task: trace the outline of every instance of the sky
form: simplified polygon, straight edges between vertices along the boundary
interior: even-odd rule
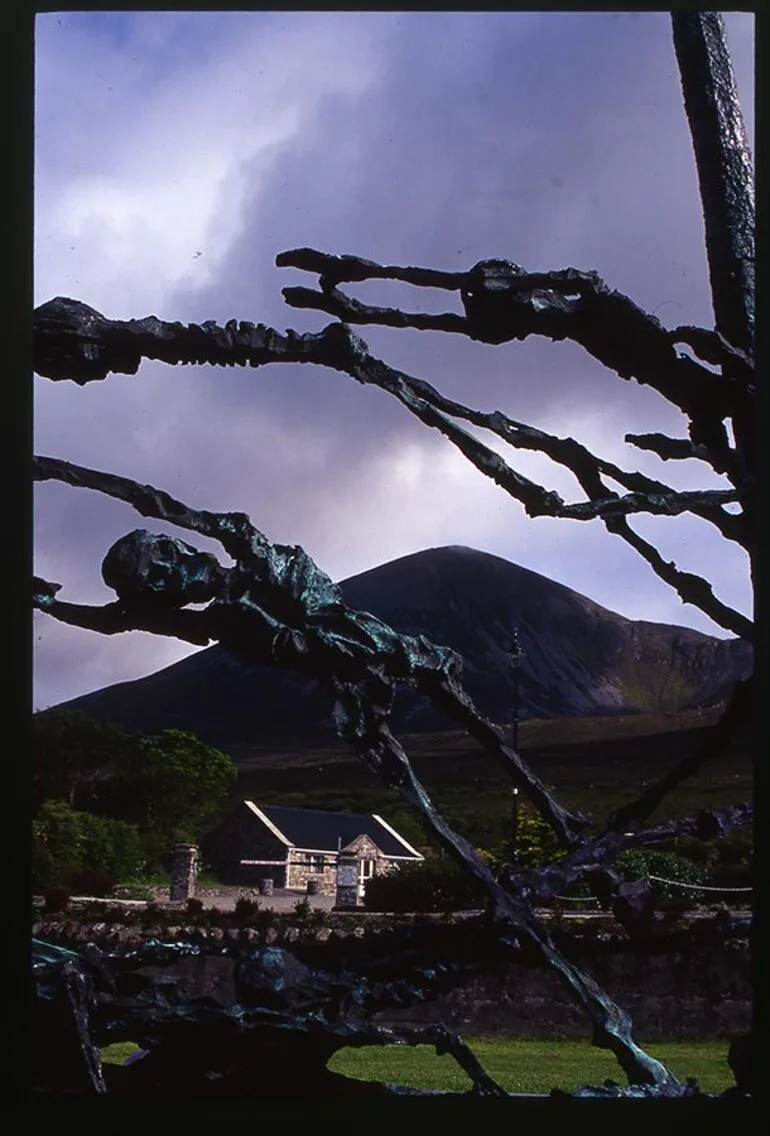
[[[392,263],[464,271],[482,258],[507,258],[531,271],[590,268],[668,325],[713,325],[696,174],[667,13],[375,12],[52,12],[36,17],[35,305],[59,295],[80,299],[111,318],[246,319],[300,332],[321,330],[331,317],[286,306],[281,287],[316,284],[315,276],[274,267],[277,253],[300,245]],[[522,507],[387,394],[322,367],[276,364],[255,370],[168,366],[145,361],[137,374],[82,386],[35,377],[35,451],[161,487],[195,508],[246,512],[271,541],[301,545],[336,581],[425,548],[459,544],[486,550],[566,585],[621,615],[727,634],[661,582],[627,545],[595,522],[527,518]],[[573,436],[602,456],[681,488],[717,488],[726,484],[699,461],[663,462],[623,443],[624,433],[658,430],[685,437],[685,418],[649,388],[617,378],[575,345],[539,338],[493,347],[448,334],[358,326],[372,353],[477,410],[494,410],[561,436]],[[92,491],[47,482],[35,486],[35,572],[62,585],[61,599],[99,605],[115,598],[101,581],[100,563],[115,539],[140,526],[188,538]],[[138,632],[109,637],[66,626],[35,612],[35,708],[156,671],[191,653],[190,645]],[[681,568],[708,575],[719,598],[750,615],[751,601],[746,555],[696,517],[634,519],[633,525]],[[754,16],[726,13],[729,44],[750,142],[754,131]],[[347,287],[359,299],[424,311],[461,310],[455,296],[388,282]],[[516,468],[572,501],[584,499],[573,477],[542,456],[511,450],[491,435],[480,435]],[[191,542],[226,559],[217,544],[195,537]]]

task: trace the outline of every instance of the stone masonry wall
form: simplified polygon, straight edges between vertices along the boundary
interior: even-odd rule
[[[753,995],[751,958],[747,940],[732,940],[723,946],[649,955],[579,946],[566,952],[598,980],[615,1001],[631,1013],[636,1037],[645,1042],[671,1038],[716,1039],[751,1028]],[[375,1015],[380,1024],[417,1025],[438,1022],[467,1035],[538,1037],[550,1036],[585,1037],[591,1033],[588,1020],[553,974],[512,964],[497,974],[487,974],[437,1000]],[[74,948],[91,941],[107,950],[128,946],[154,937],[169,941],[180,939],[212,945],[284,946],[288,949],[301,939],[362,938],[370,927],[385,926],[387,918],[355,914],[331,916],[324,926],[309,927],[295,920],[277,920],[265,929],[185,926],[183,912],[179,913],[180,925],[146,927],[39,920],[32,926],[35,937]],[[192,997],[210,996],[226,1006],[234,999],[232,980],[233,959],[206,955],[179,960],[175,968],[180,990]]]
[[[712,1039],[751,1028],[753,998],[751,957],[745,942],[738,948],[702,948],[689,954],[680,953],[657,955],[570,953],[570,957],[589,972],[618,1004],[632,1014],[635,1036],[646,1041],[671,1038]],[[487,975],[453,991],[440,1000],[375,1015],[383,1023],[420,1025],[437,1021],[460,1032],[488,1036],[500,1035],[585,1037],[588,1020],[552,972],[513,965],[497,976]]]
[[[303,861],[306,854],[292,851],[286,879],[286,887],[300,889],[304,891],[309,881],[316,881],[319,886],[319,894],[333,896],[336,890],[336,856],[324,856],[324,871],[311,870],[309,865]]]

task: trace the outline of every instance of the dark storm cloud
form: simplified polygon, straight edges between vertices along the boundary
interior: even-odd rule
[[[247,182],[258,186],[243,206],[238,235],[217,276],[204,290],[179,293],[174,308],[223,319],[256,311],[267,322],[303,330],[322,326],[323,315],[289,310],[281,304],[279,288],[303,276],[272,266],[277,251],[303,244],[380,259],[458,269],[488,255],[504,255],[531,268],[590,267],[671,322],[709,323],[711,316],[693,162],[665,14],[632,20],[587,13],[531,16],[454,14],[411,14],[390,28],[383,45],[382,78],[364,93],[323,96],[301,135],[269,159],[267,179],[261,178],[265,156],[254,158]],[[595,398],[598,407],[618,406],[669,425],[678,419],[655,394],[621,383],[574,347],[539,341],[493,349],[437,334],[361,328],[372,349],[387,360],[439,384],[446,393],[490,406],[505,400],[514,415],[545,424],[550,415]],[[299,406],[330,434],[345,438],[351,462],[394,432],[418,436],[401,407],[377,403],[377,430],[350,431],[355,422],[366,423],[372,392],[352,392],[351,384],[297,368],[275,385],[256,380],[260,411],[271,410],[284,421],[296,420]],[[452,296],[372,285],[358,289],[360,297],[394,303],[385,292],[398,293],[405,307],[458,305]],[[237,376],[221,390],[224,408],[231,400],[246,413],[256,391],[252,376]]]
[[[39,71],[40,99],[38,272],[51,293],[75,294],[114,316],[154,314],[181,320],[246,318],[305,332],[329,322],[322,314],[288,309],[279,288],[312,279],[273,266],[276,253],[302,244],[387,261],[459,269],[487,256],[505,256],[531,269],[591,267],[668,323],[712,323],[696,177],[666,13],[285,13],[175,16],[164,24],[145,12],[118,26],[82,17],[59,37],[47,24]],[[276,366],[253,372],[144,367],[135,378],[118,377],[82,390],[37,381],[37,449],[162,486],[197,507],[246,510],[273,540],[301,543],[337,578],[424,546],[460,542],[487,549],[551,576],[628,615],[711,626],[679,602],[601,525],[524,520],[520,509],[385,394],[322,368]],[[683,485],[711,484],[694,462],[661,471],[649,456],[623,453],[622,434],[630,427],[683,433],[682,418],[651,391],[617,379],[572,345],[534,340],[493,349],[447,335],[358,328],[376,354],[460,400],[584,440],[608,457]],[[42,485],[36,524],[41,571],[97,601],[99,561],[114,538],[139,523],[134,514],[81,491]],[[37,621],[37,669],[43,702],[164,666],[169,648],[132,635],[115,643]],[[650,522],[683,568],[708,558],[719,594],[745,608],[745,564],[694,521],[671,544],[671,526]],[[414,309],[446,310],[454,298],[403,287],[364,285],[359,297]],[[751,109],[751,19],[733,16],[728,26],[745,108]],[[572,482],[542,459],[506,453],[513,464],[575,499]],[[104,54],[100,78],[85,66],[76,74],[97,40]],[[61,645],[69,644],[75,664],[61,676]]]

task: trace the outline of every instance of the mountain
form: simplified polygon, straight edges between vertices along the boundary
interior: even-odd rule
[[[752,667],[752,647],[743,641],[718,639],[686,628],[626,619],[568,588],[496,556],[464,547],[448,546],[409,555],[343,581],[340,585],[347,606],[373,614],[404,634],[424,634],[430,641],[450,646],[464,658],[464,685],[482,712],[498,723],[512,720],[515,695],[514,670],[509,653],[515,626],[523,655],[519,665],[518,698],[521,717],[546,718],[677,710],[723,700],[736,680],[747,677]],[[337,740],[331,721],[332,695],[304,675],[260,667],[246,668],[216,645],[144,678],[107,687],[62,705],[146,734],[170,727],[187,729],[221,747]],[[406,688],[398,693],[393,721],[397,730],[411,733],[452,727],[426,698]]]

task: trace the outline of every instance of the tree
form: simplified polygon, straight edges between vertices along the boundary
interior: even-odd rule
[[[96,809],[108,779],[135,747],[136,740],[116,724],[96,721],[78,710],[53,709],[35,713],[32,723],[32,754],[39,803],[51,798],[63,798],[74,809]]]
[[[196,841],[208,822],[218,816],[238,774],[231,758],[201,741],[194,734],[178,730],[166,730],[154,737],[132,736],[117,725],[95,721],[78,710],[54,709],[33,715],[33,747],[39,807],[52,800],[60,804],[66,801],[71,811],[68,824],[75,825],[73,818],[93,814],[131,824],[141,833],[147,855],[154,865],[160,868],[176,841]],[[59,825],[65,825],[64,813],[59,812]]]
[[[753,641],[754,623],[715,597],[708,579],[680,570],[632,527],[632,515],[697,515],[746,549],[756,568],[756,396],[753,354],[753,202],[750,166],[720,18],[715,12],[674,15],[675,40],[700,177],[717,328],[666,327],[592,273],[573,269],[529,273],[510,261],[486,260],[459,274],[390,265],[303,248],[278,255],[277,264],[317,273],[319,288],[284,288],[288,304],[327,312],[339,320],[316,334],[285,333],[246,321],[186,326],[154,318],[114,322],[79,301],[59,297],[36,310],[35,369],[39,375],[85,384],[113,373],[136,373],[143,358],[190,364],[261,366],[273,362],[312,362],[389,391],[411,413],[457,446],[481,472],[522,503],[530,516],[597,519],[637,551],[660,578],[725,629]],[[489,898],[504,950],[550,965],[591,1019],[594,1044],[612,1050],[632,1084],[677,1097],[687,1092],[668,1069],[635,1044],[629,1016],[586,973],[563,955],[534,914],[534,905],[585,879],[598,880],[631,926],[647,917],[650,897],[642,883],[630,893],[613,867],[626,850],[664,844],[674,836],[715,839],[752,818],[748,803],[644,829],[664,795],[721,748],[751,707],[751,684],[738,684],[726,713],[699,751],[609,817],[597,835],[588,818],[563,808],[494,725],[481,715],[463,688],[460,661],[448,649],[396,632],[372,616],[346,608],[339,590],[301,548],[273,545],[244,514],[197,511],[160,489],[56,459],[37,457],[34,476],[92,489],[128,503],[141,514],[217,540],[235,564],[230,568],[180,540],[138,529],[116,542],[104,561],[103,577],[118,599],[100,608],[57,600],[60,585],[36,578],[33,604],[66,623],[110,635],[137,628],[205,646],[213,640],[247,664],[287,666],[325,680],[335,699],[334,715],[339,735],[420,814],[427,830]],[[496,345],[536,335],[573,340],[623,379],[648,384],[689,419],[688,438],[627,434],[626,441],[669,461],[695,457],[728,479],[730,489],[679,492],[661,481],[602,459],[572,438],[560,439],[496,412],[480,412],[442,396],[435,388],[376,359],[348,325],[364,323],[437,330]],[[518,867],[499,880],[472,846],[444,821],[416,776],[388,721],[398,683],[413,683],[493,755],[552,830],[564,856],[540,868]],[[458,292],[465,313],[437,316],[371,307],[344,293],[339,286],[371,279],[389,279]],[[457,422],[486,429],[511,447],[542,451],[575,475],[586,499],[571,503],[521,474]],[[490,1093],[500,1088],[473,1072],[476,1087]],[[685,344],[700,361],[677,351]],[[702,144],[717,135],[721,145]]]
[[[517,863],[524,867],[540,867],[552,862],[559,855],[559,845],[549,824],[533,809],[525,801],[518,808],[517,813],[515,854]],[[512,849],[510,837],[479,853],[495,869],[499,869],[506,865],[510,866]]]
[[[237,776],[237,769],[229,756],[208,745],[191,733],[175,729],[168,729],[155,736],[139,738],[135,748],[121,764],[110,781],[104,809],[111,815],[133,823],[150,838],[148,846],[161,855],[170,851],[174,843],[196,841],[207,824],[217,817],[226,802]]]

